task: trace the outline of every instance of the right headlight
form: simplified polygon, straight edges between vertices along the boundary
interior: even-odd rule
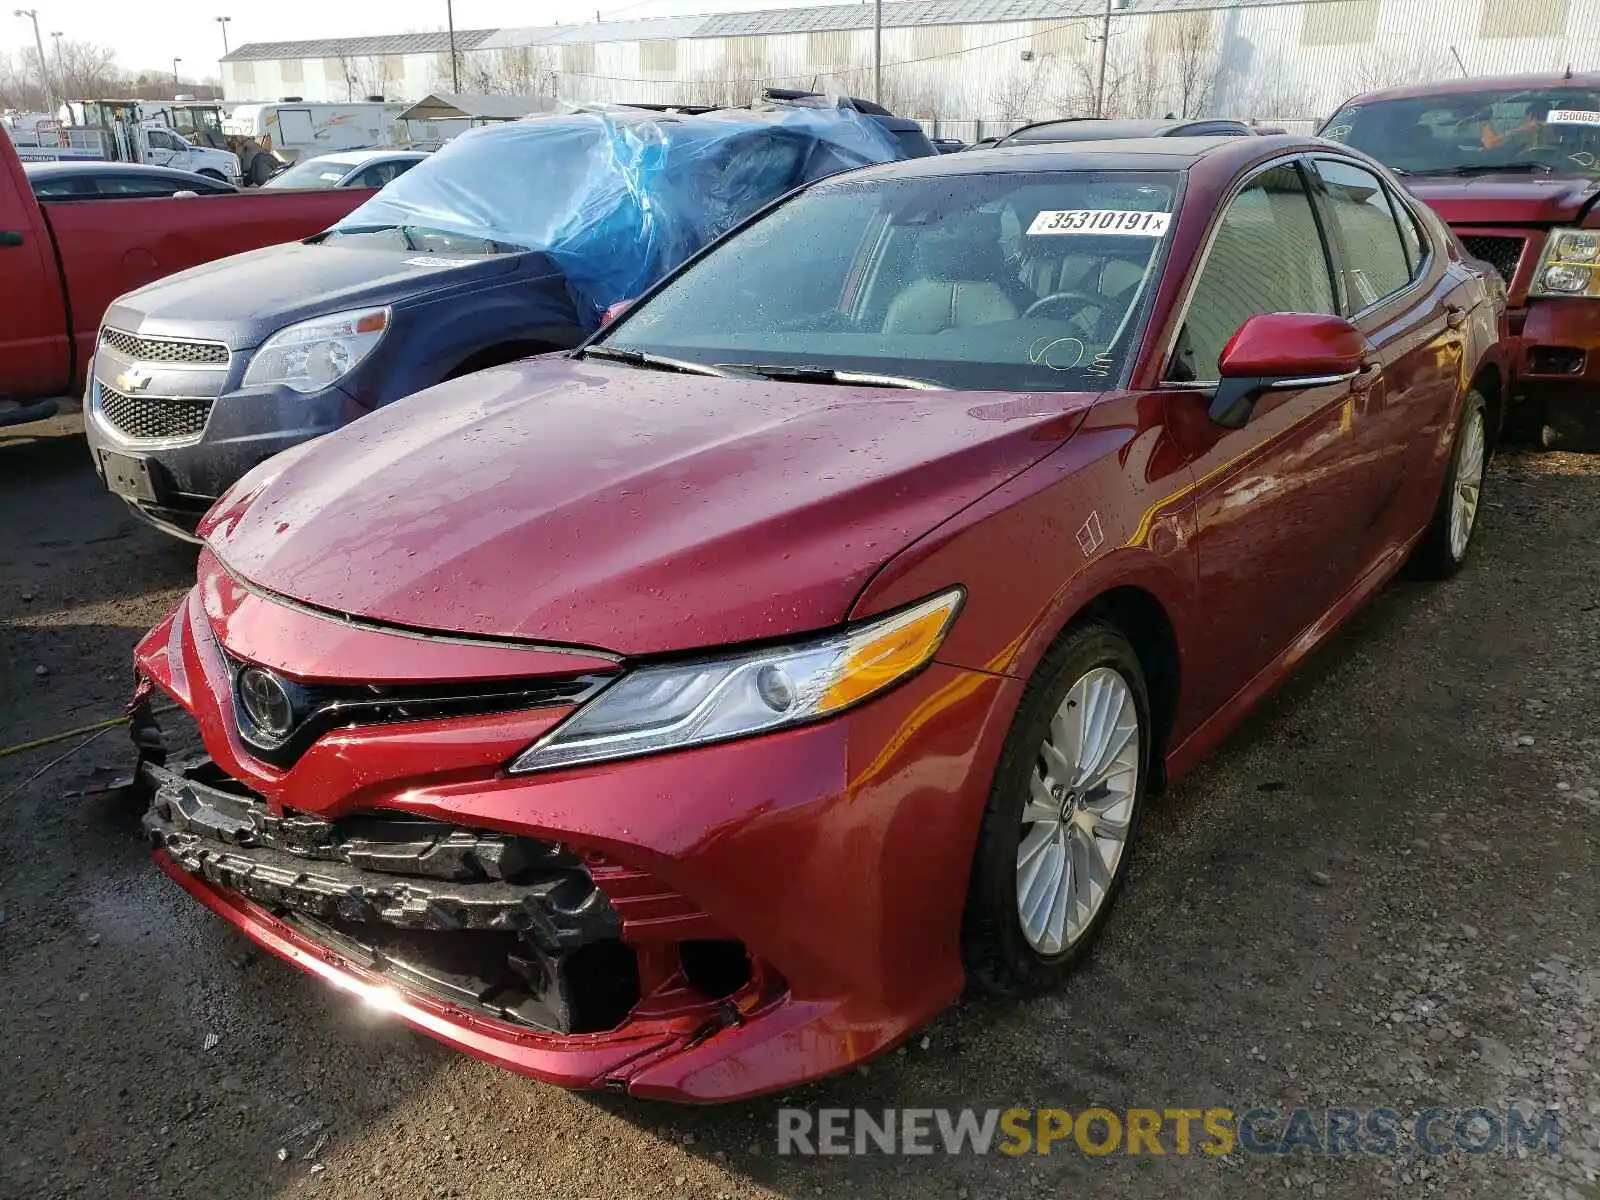
[[[272,334],[254,354],[240,386],[281,384],[303,394],[324,390],[354,370],[377,345],[390,325],[390,310],[386,307],[329,314],[285,327]]]
[[[625,758],[723,741],[812,722],[856,706],[907,678],[930,662],[959,610],[964,594],[958,587],[905,609],[795,644],[707,660],[644,666],[627,672],[518,757],[509,768],[515,774]]]
[[[1568,229],[1554,229],[1548,236],[1530,288],[1530,295],[1553,297],[1600,297],[1600,230]]]

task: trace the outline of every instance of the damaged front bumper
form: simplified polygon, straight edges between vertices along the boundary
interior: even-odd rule
[[[430,638],[338,621],[245,591],[202,552],[200,585],[139,643],[133,732],[151,802],[144,823],[162,870],[263,948],[455,1047],[551,1083],[684,1102],[741,1100],[835,1073],[890,1048],[953,999],[962,987],[957,934],[975,825],[988,789],[987,771],[1021,684],[936,663],[903,686],[835,721],[701,749],[531,776],[508,773],[504,765],[573,710],[570,698],[504,711],[439,715],[408,702],[393,721],[342,720],[283,763],[264,760],[240,736],[229,662],[258,662],[293,679],[435,688],[438,680],[557,679],[594,670],[592,655]],[[193,720],[207,757],[178,762],[174,722]],[[177,703],[165,737],[150,714],[154,694]]]
[[[637,979],[620,947],[621,919],[575,855],[561,847],[527,838],[455,828],[427,819],[387,814],[328,820],[305,814],[273,814],[265,801],[236,785],[206,758],[173,768],[145,760],[139,774],[153,797],[142,824],[152,844],[173,866],[275,913],[282,921],[398,983],[530,1028],[564,1034],[602,1030],[617,1025],[637,997]]]

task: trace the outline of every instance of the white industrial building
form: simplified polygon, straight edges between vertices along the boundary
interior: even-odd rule
[[[1103,96],[1107,116],[1232,115],[1276,121],[1315,121],[1356,90],[1450,76],[1600,68],[1600,0],[1108,0],[1059,0],[898,0],[883,5],[882,100],[892,108],[962,137],[1036,118],[1094,112],[1103,29],[1110,30]],[[342,101],[374,95],[413,101],[436,89],[552,96],[565,100],[705,104],[744,102],[765,86],[800,86],[872,96],[873,8],[871,3],[545,27],[457,31],[455,81],[445,32],[242,45],[221,63],[228,99]]]

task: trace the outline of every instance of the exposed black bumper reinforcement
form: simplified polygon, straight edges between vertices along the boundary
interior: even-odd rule
[[[151,842],[185,870],[258,903],[326,945],[393,976],[396,982],[480,1007],[493,1015],[560,1033],[612,1028],[637,1000],[636,966],[620,940],[621,918],[576,856],[561,846],[529,838],[465,829],[400,813],[361,814],[329,820],[302,813],[273,814],[265,800],[229,778],[206,758],[169,767],[144,759],[139,778],[154,794],[142,823]]]

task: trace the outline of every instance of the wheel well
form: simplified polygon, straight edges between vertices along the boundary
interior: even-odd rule
[[[219,181],[226,181],[224,175],[219,171],[209,168],[202,168],[195,173],[208,178]]]
[[[1488,443],[1491,452],[1495,449],[1502,435],[1505,415],[1505,400],[1503,384],[1498,366],[1492,364],[1482,367],[1470,385],[1484,397],[1486,408],[1486,426],[1489,434]]]
[[[1160,791],[1165,785],[1164,762],[1167,738],[1175,721],[1180,685],[1180,663],[1177,643],[1172,624],[1162,604],[1152,593],[1133,586],[1122,586],[1101,594],[1075,614],[1068,627],[1086,619],[1097,620],[1113,626],[1126,637],[1137,655],[1144,673],[1150,702],[1154,733],[1151,758],[1153,790]]]
[[[444,376],[446,380],[452,379],[494,366],[502,365],[535,355],[562,349],[558,346],[544,342],[526,340],[503,343],[477,351],[458,364]]]

